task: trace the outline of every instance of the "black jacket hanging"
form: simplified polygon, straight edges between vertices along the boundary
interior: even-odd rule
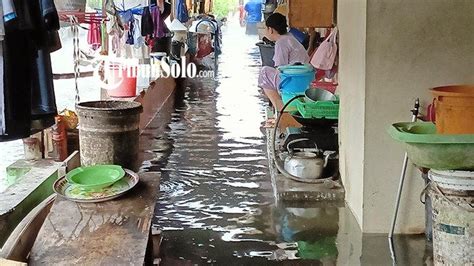
[[[141,35],[144,36],[152,35],[154,31],[154,27],[153,20],[151,14],[150,9],[148,6],[143,8],[141,24]]]

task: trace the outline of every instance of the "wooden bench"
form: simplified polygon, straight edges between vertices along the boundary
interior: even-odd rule
[[[54,203],[39,233],[30,253],[29,264],[34,265],[134,265],[153,264],[153,252],[156,258],[158,241],[152,241],[151,226],[159,191],[160,173],[156,172],[149,172],[145,173],[139,173],[140,181],[135,188],[122,197],[111,201],[100,203],[77,203],[58,197]],[[155,138],[171,118],[171,114],[174,104],[174,94],[176,85],[173,79],[159,79],[152,86],[145,95],[132,100],[140,101],[144,107],[144,111],[141,116],[140,152],[139,156],[142,161],[153,159],[153,154],[147,151],[154,145]]]
[[[29,264],[34,265],[44,264],[53,265],[113,265],[124,264],[139,265],[144,264],[146,259],[152,260],[152,256],[145,253],[150,251],[150,232],[155,204],[157,200],[160,173],[146,173],[140,175],[140,182],[134,189],[124,196],[112,201],[100,203],[77,203],[58,197],[53,206],[41,229],[34,245],[31,251]]]

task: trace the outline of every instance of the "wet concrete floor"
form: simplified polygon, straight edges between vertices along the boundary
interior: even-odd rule
[[[162,232],[161,259],[163,265],[225,264],[230,265],[302,264],[315,265],[391,265],[392,261],[385,236],[363,236],[350,212],[343,206],[324,205],[312,206],[285,206],[274,199],[268,168],[265,139],[260,127],[264,119],[265,102],[257,88],[257,77],[260,67],[259,54],[255,45],[256,37],[242,35],[243,29],[233,26],[224,31],[224,52],[219,58],[219,68],[216,79],[187,79],[178,90],[182,95],[176,100],[176,107],[165,133],[157,137],[152,149],[155,159],[146,163],[145,170],[162,172],[159,200],[155,212],[154,227]],[[398,257],[407,265],[423,265],[425,242],[422,237],[400,239],[397,243]]]

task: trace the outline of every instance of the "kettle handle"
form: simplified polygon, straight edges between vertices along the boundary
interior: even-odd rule
[[[298,142],[307,141],[311,141],[310,139],[306,138],[299,138],[301,139],[296,139],[289,142],[288,143],[286,147],[289,153],[292,153],[290,148],[290,144],[291,145]],[[314,144],[317,152],[319,152],[319,149],[316,142],[314,140],[313,142]]]
[[[289,153],[291,154],[292,152],[290,148],[291,145],[299,142],[311,140],[307,138],[299,138],[301,139],[296,139],[289,142],[288,143],[286,147]]]
[[[332,151],[330,152],[325,152],[324,155],[325,153],[324,160],[324,167],[326,167],[328,163],[329,157],[334,154],[337,153]]]

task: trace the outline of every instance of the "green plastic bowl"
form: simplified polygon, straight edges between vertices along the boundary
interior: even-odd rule
[[[81,189],[88,190],[96,190],[104,188],[109,186],[113,184],[121,179],[125,176],[125,172],[121,166],[115,165],[95,165],[97,166],[83,167],[79,167],[69,172],[66,176],[67,181]]]

